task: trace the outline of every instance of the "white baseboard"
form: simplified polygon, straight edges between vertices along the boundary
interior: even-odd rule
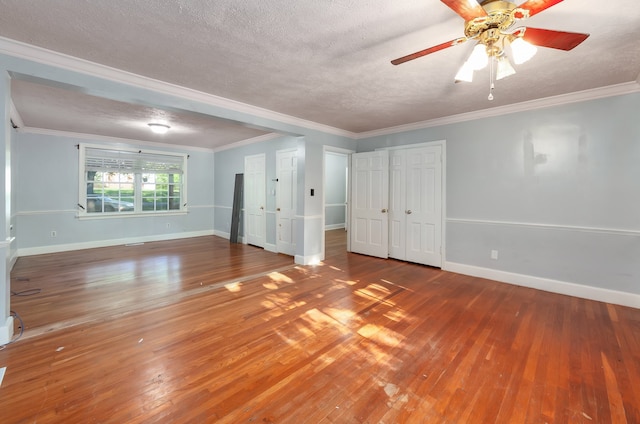
[[[301,255],[295,255],[294,257],[294,261],[296,264],[305,265],[315,265],[321,262],[322,260],[322,256],[321,254],[318,254],[314,255],[309,255],[305,256]]]
[[[448,271],[476,277],[484,278],[515,285],[566,295],[609,303],[636,308],[640,309],[640,295],[631,293],[612,290],[579,284],[544,278],[469,265],[451,262],[444,262],[442,269]]]
[[[225,239],[230,240],[230,233],[217,230],[214,230],[213,233],[214,236],[217,236]],[[244,244],[244,237],[240,236],[238,238],[238,243]]]
[[[9,316],[6,320],[5,325],[0,326],[0,346],[9,343],[13,337],[14,321],[13,316]]]
[[[265,243],[264,248],[265,251],[273,252],[274,253],[278,253],[277,248],[278,247],[274,244]]]
[[[226,232],[223,232],[218,230],[214,230],[213,235],[223,238],[228,239],[226,240],[230,239],[230,233]]]
[[[325,231],[327,231],[337,229],[344,229],[345,227],[345,223],[340,223],[342,224],[333,224],[325,225]]]
[[[196,237],[214,235],[214,232],[210,230],[199,231],[178,233],[158,235],[139,237],[105,240],[89,242],[54,245],[31,248],[18,249],[18,257],[61,252],[87,249],[149,242],[173,240]]]

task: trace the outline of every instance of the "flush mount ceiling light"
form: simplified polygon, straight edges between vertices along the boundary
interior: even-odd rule
[[[149,123],[148,126],[150,127],[151,131],[157,134],[165,134],[170,128],[170,126],[165,124],[157,123]]]
[[[472,82],[474,72],[490,66],[490,91],[488,99],[493,100],[494,81],[515,74],[515,70],[509,61],[509,54],[516,65],[522,64],[533,57],[537,50],[535,46],[545,47],[568,51],[583,42],[590,34],[567,32],[527,27],[512,29],[517,21],[526,19],[564,0],[528,0],[519,6],[509,1],[497,0],[484,0],[479,3],[475,0],[440,0],[465,20],[464,36],[391,61],[392,64],[397,65],[462,43],[474,38],[478,42],[468,58],[455,76],[455,82]]]

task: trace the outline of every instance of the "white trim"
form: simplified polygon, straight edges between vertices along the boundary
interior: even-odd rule
[[[264,250],[267,251],[275,253],[278,253],[277,248],[278,247],[274,244],[266,243],[264,245]]]
[[[231,210],[234,208],[231,206],[227,206],[217,205],[212,206],[215,208],[222,209],[227,209]]]
[[[322,209],[322,222],[326,223],[326,197],[327,188],[325,187],[326,181],[326,157],[328,154],[336,156],[346,156],[346,187],[345,216],[346,221],[343,228],[348,229],[350,217],[350,209],[349,205],[351,200],[350,196],[351,160],[351,156],[356,150],[347,149],[328,145],[323,145],[322,168],[322,203],[324,206]],[[324,231],[320,238],[321,244],[321,259],[325,260],[326,243]],[[347,240],[347,251],[350,251],[350,237]],[[325,231],[328,229],[325,225]]]
[[[295,255],[294,260],[295,264],[306,265],[315,265],[319,263],[324,259],[321,258],[321,254],[316,254],[314,255],[305,255],[307,256],[299,255]]]
[[[331,224],[325,225],[325,231],[333,230],[338,229],[344,229],[345,227],[345,223],[340,223],[338,224]]]
[[[537,228],[558,230],[582,232],[611,234],[615,235],[630,236],[640,236],[640,230],[617,229],[581,226],[556,225],[554,224],[530,223],[522,222],[502,221],[482,220],[468,219],[448,218],[447,221],[451,223],[476,224],[483,225],[499,225],[519,227]]]
[[[13,316],[7,317],[4,325],[0,327],[0,345],[4,345],[9,343],[13,336],[14,332],[14,320]]]
[[[445,146],[446,140],[442,140],[436,140],[432,141],[415,143],[411,144],[405,144],[393,146],[384,147],[376,148],[375,151],[384,150],[392,151],[393,150],[401,150],[413,148],[430,147],[434,145],[438,145]]]
[[[445,262],[442,269],[451,272],[488,279],[500,282],[566,295],[636,308],[640,308],[640,295],[631,293],[612,290],[568,282],[521,274],[457,263],[451,262]]]
[[[337,204],[324,204],[325,208],[328,207],[345,207],[347,206],[346,203],[339,203]]]
[[[430,120],[380,129],[356,134],[356,139],[362,139],[399,133],[446,125],[487,118],[551,107],[615,96],[634,93],[640,91],[640,81],[636,81],[559,95],[503,106],[438,118]]]
[[[78,211],[75,209],[70,209],[68,210],[53,210],[31,211],[21,211],[16,213],[16,217],[25,216],[42,215],[63,214],[61,213],[77,214]]]
[[[10,118],[13,122],[13,123],[17,128],[18,129],[24,127],[24,122],[22,118],[14,104],[13,99],[10,99]]]
[[[10,248],[11,242],[12,244],[15,240],[15,237],[8,237],[10,238],[6,238],[6,240],[0,241],[0,248]]]
[[[25,133],[50,136],[62,137],[94,141],[102,141],[110,143],[109,148],[117,147],[130,148],[132,145],[137,146],[146,146],[163,149],[172,148],[183,150],[203,152],[210,153],[215,151],[210,148],[204,148],[191,146],[170,144],[132,139],[128,139],[101,135],[81,133],[31,127],[19,127],[16,131],[20,133]],[[106,148],[103,144],[100,148]]]
[[[295,215],[295,219],[309,220],[316,219],[322,219],[323,217],[323,215]]]
[[[366,132],[356,133],[287,115],[262,108],[146,77],[64,54],[0,36],[0,53],[27,60],[72,71],[95,76],[100,78],[198,102],[283,123],[358,140],[377,136],[386,135],[450,124],[561,105],[632,93],[640,91],[640,74],[635,81],[539,99],[493,108],[376,130]]]
[[[27,60],[76,72],[82,73],[148,90],[222,108],[233,111],[292,125],[345,137],[354,138],[354,133],[326,125],[298,118],[244,103],[206,93],[192,89],[128,72],[25,43],[3,37],[0,37],[0,53]]]
[[[18,249],[18,257],[37,255],[41,254],[56,253],[70,251],[131,244],[160,241],[174,240],[188,238],[214,235],[214,231],[210,230],[197,231],[159,235],[126,238],[86,242],[55,245]]]
[[[230,238],[230,233],[221,231],[219,230],[214,230],[213,235],[219,237],[229,240]]]
[[[214,152],[218,152],[230,149],[232,149],[247,145],[263,142],[278,138],[283,137],[283,134],[275,133],[270,133],[247,139],[217,147],[212,149]]]

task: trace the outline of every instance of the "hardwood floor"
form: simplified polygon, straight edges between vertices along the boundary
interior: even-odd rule
[[[12,275],[12,291],[42,288],[42,294],[12,298],[12,308],[23,317],[27,330],[22,339],[0,350],[0,366],[7,369],[0,391],[0,418],[3,423],[89,423],[212,423],[640,423],[640,310],[537,291],[397,261],[344,253],[344,231],[334,230],[327,235],[327,260],[318,266],[293,266],[291,258],[209,237],[179,242],[152,243],[132,248],[113,248],[20,258]]]

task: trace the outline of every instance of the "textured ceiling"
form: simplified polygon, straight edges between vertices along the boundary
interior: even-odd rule
[[[411,0],[391,2],[386,0],[330,1],[304,0],[215,0],[133,0],[122,2],[91,0],[0,0],[0,36],[12,39],[126,71],[351,132],[364,132],[632,81],[640,75],[640,8],[634,0],[615,0],[615,8],[600,0],[565,0],[524,22],[528,26],[592,34],[585,42],[570,52],[541,48],[531,61],[516,67],[518,74],[497,82],[494,101],[488,102],[488,71],[480,71],[473,83],[453,84],[453,77],[474,44],[469,42],[395,67],[389,63],[393,59],[463,35],[463,20],[439,0]],[[80,93],[61,93],[62,89],[20,81],[15,82],[13,101],[27,126],[70,130],[144,140],[139,122],[164,112],[96,98]],[[175,115],[186,144],[215,148],[220,145],[265,133],[257,130],[205,122],[207,117]],[[104,111],[104,117],[77,127],[79,120]],[[123,124],[117,135],[109,133],[115,121]],[[202,131],[211,131],[212,137],[202,138]],[[125,128],[137,126],[138,136]]]

